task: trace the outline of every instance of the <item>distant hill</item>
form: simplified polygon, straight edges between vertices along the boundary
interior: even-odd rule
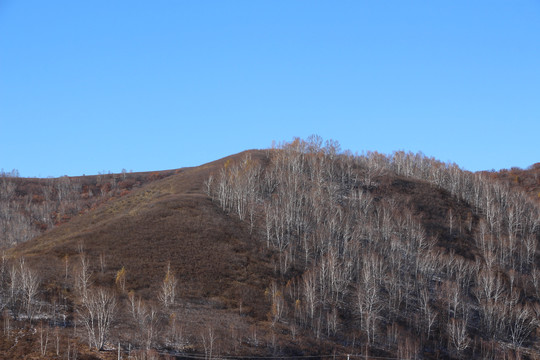
[[[505,174],[471,173],[422,155],[400,152],[389,155],[374,153],[358,156],[340,150],[339,143],[312,137],[307,140],[296,139],[275,149],[246,151],[202,166],[152,174],[127,174],[123,181],[133,178],[131,188],[110,187],[118,190],[98,201],[89,202],[42,229],[42,234],[8,248],[2,268],[0,293],[4,310],[3,319],[13,324],[0,341],[0,352],[6,359],[25,352],[60,359],[76,349],[82,358],[116,358],[118,343],[125,357],[233,357],[314,356],[445,359],[518,357],[533,359],[539,355],[540,273],[539,269],[540,209],[534,196],[536,167],[517,174],[523,179],[512,185]],[[47,179],[6,179],[0,193],[11,208],[32,215],[32,204],[60,203],[61,186],[52,187],[50,198],[34,199],[41,186],[50,186]],[[95,193],[119,174],[108,178],[63,179],[67,184],[81,184],[71,193]],[[113,322],[102,324],[102,342],[99,323],[90,321],[94,299],[101,299],[103,309],[114,308]],[[58,333],[60,346],[43,349],[43,325],[51,338]],[[23,334],[27,342],[13,342],[14,329],[25,326],[37,329]],[[25,284],[31,276],[38,273],[40,287],[33,295]],[[12,290],[19,283],[20,292]]]
[[[3,174],[0,178],[0,248],[5,248],[26,241],[55,226],[69,221],[72,217],[97,207],[103,203],[125,195],[131,191],[151,182],[171,175],[175,171],[159,171],[159,172],[108,174],[103,174],[91,176],[51,178],[44,179],[36,178],[22,178]]]
[[[525,169],[516,168],[506,169],[491,173],[499,179],[509,184],[513,188],[520,189],[524,191],[534,199],[540,201],[540,163],[536,163]]]

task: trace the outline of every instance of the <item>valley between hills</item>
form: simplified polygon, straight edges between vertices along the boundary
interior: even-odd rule
[[[23,178],[4,174],[0,179],[0,241],[3,251],[0,273],[0,358],[9,359],[330,359],[539,359],[540,351],[540,163],[527,168],[472,173],[423,155],[403,152],[354,154],[341,149],[339,143],[313,136],[305,140],[295,139],[270,149],[247,151],[196,167],[144,173],[128,173],[48,179]]]

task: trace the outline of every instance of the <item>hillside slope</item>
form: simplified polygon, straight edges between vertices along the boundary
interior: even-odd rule
[[[496,177],[502,181],[508,183],[510,187],[521,189],[531,196],[531,198],[540,202],[540,163],[535,163],[526,169],[514,168],[501,170],[497,172],[485,173],[486,175],[490,175]]]
[[[218,172],[226,161],[233,161],[243,155],[241,154],[198,167],[177,170],[175,175],[148,184],[122,197],[108,202],[10,250],[10,257],[25,259],[25,263],[38,270],[42,283],[48,284],[50,298],[59,297],[62,288],[68,291],[65,301],[76,306],[75,278],[82,252],[89,261],[93,285],[115,288],[115,276],[123,267],[126,272],[125,293],[132,291],[150,306],[157,306],[159,292],[168,264],[178,280],[177,297],[181,299],[175,311],[189,329],[189,337],[199,338],[200,327],[215,326],[221,332],[233,324],[244,331],[248,331],[251,319],[265,319],[268,306],[263,293],[273,272],[268,258],[258,250],[258,242],[252,242],[248,227],[221,211],[203,191],[204,181],[214,172]],[[252,152],[252,157],[263,157],[263,152]]]
[[[266,260],[259,256],[246,227],[238,221],[232,219],[217,208],[203,191],[203,184],[212,172],[217,171],[226,159],[199,167],[181,169],[174,175],[146,186],[130,194],[107,203],[15,248],[11,252],[12,256],[23,257],[41,270],[45,279],[53,278],[64,271],[64,257],[76,259],[81,248],[92,261],[92,266],[99,277],[95,280],[106,285],[112,285],[117,271],[125,266],[127,274],[126,287],[149,298],[157,291],[169,262],[174,273],[178,274],[179,292],[185,298],[217,297],[234,300],[238,293],[248,292],[260,279],[250,279],[250,274],[255,274],[259,277],[267,277]],[[104,256],[105,272],[100,272],[100,256]],[[253,296],[254,302],[262,296]],[[255,290],[262,290],[259,285]]]
[[[463,172],[456,166],[412,154],[351,156],[330,141],[323,147],[317,138],[284,144],[278,149],[244,152],[202,166],[177,170],[174,175],[152,182],[86,212],[7,252],[16,267],[3,266],[1,291],[14,318],[24,319],[34,307],[34,313],[69,335],[78,323],[77,335],[82,343],[88,337],[84,322],[90,292],[106,288],[116,302],[114,321],[105,335],[107,349],[120,344],[123,351],[155,351],[211,358],[218,355],[239,356],[315,355],[348,354],[405,358],[500,358],[504,356],[537,356],[539,349],[534,310],[539,308],[540,282],[537,248],[540,222],[539,210],[526,196],[484,176]],[[23,294],[10,296],[10,290],[28,266],[38,272],[42,290],[29,302]],[[164,288],[177,283],[172,301],[164,301]],[[93,351],[91,356],[108,357],[107,353]],[[90,347],[101,348],[88,340]]]
[[[43,179],[37,178],[22,178],[14,176],[16,172],[9,174],[0,174],[0,248],[4,249],[33,238],[57,225],[68,222],[73,217],[97,207],[106,202],[125,195],[131,191],[152,182],[174,174],[172,170],[141,173],[124,172],[120,174],[101,174],[93,176],[89,176],[50,178]]]

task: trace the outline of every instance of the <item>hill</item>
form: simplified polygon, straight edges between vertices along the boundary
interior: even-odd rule
[[[1,291],[4,323],[11,318],[17,325],[38,329],[45,318],[47,331],[58,331],[63,342],[59,353],[39,351],[52,358],[64,356],[71,340],[81,355],[106,358],[115,356],[105,350],[120,347],[125,356],[202,356],[208,358],[228,356],[343,356],[399,358],[495,358],[518,356],[534,359],[539,353],[537,334],[540,285],[538,250],[540,215],[537,203],[517,189],[484,174],[473,174],[418,154],[397,152],[389,156],[376,153],[357,156],[341,151],[338,143],[314,137],[282,144],[278,149],[245,152],[198,167],[181,169],[115,198],[111,198],[30,240],[9,249],[3,263]],[[43,350],[35,331],[31,341],[10,347],[20,352]],[[101,298],[101,311],[110,310],[111,322],[94,322],[95,300]],[[39,274],[40,288],[32,293],[27,285],[30,274]]]
[[[124,172],[120,174],[103,174],[92,176],[49,178],[45,179],[33,178],[21,178],[16,176],[16,170],[9,174],[0,173],[0,248],[5,248],[26,241],[55,226],[69,221],[73,217],[97,207],[103,203],[125,195],[131,191],[151,182],[171,175],[175,171],[167,171],[140,173]]]
[[[113,286],[117,271],[124,267],[126,271],[126,283],[128,288],[147,298],[154,296],[169,263],[172,271],[178,275],[180,293],[187,298],[217,297],[222,296],[224,301],[229,298],[228,292],[238,291],[237,286],[246,273],[259,273],[256,249],[252,249],[254,245],[248,241],[249,233],[240,222],[229,217],[217,208],[203,191],[203,184],[210,174],[221,166],[225,159],[205,166],[177,170],[176,174],[147,185],[121,198],[109,202],[13,249],[10,254],[24,257],[52,276],[63,271],[65,258],[75,261],[81,252],[94,261],[91,266],[96,273],[96,280],[100,285]],[[101,259],[105,265],[101,268]],[[55,268],[49,264],[57,264]]]
[[[484,174],[493,176],[502,181],[507,183],[510,187],[522,190],[528,194],[533,199],[540,201],[540,163],[535,163],[526,169],[514,168],[501,170],[497,172],[486,173]]]

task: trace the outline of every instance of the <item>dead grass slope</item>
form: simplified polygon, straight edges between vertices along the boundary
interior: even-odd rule
[[[186,299],[212,299],[229,308],[236,308],[242,302],[245,310],[251,311],[256,317],[264,316],[264,290],[271,272],[268,260],[257,249],[257,242],[253,241],[246,226],[218,209],[204,193],[204,182],[211,173],[218,171],[228,158],[197,167],[181,169],[174,175],[147,185],[123,197],[109,202],[11,250],[11,256],[24,256],[35,268],[39,268],[44,283],[59,281],[64,276],[66,256],[75,263],[80,246],[90,258],[95,273],[94,282],[100,285],[113,285],[116,272],[124,266],[127,272],[126,287],[147,298],[155,297],[169,261],[179,281],[179,297]],[[104,256],[106,266],[101,273],[99,257]],[[262,158],[262,152],[253,152],[253,158]],[[242,153],[230,158],[242,157]]]

